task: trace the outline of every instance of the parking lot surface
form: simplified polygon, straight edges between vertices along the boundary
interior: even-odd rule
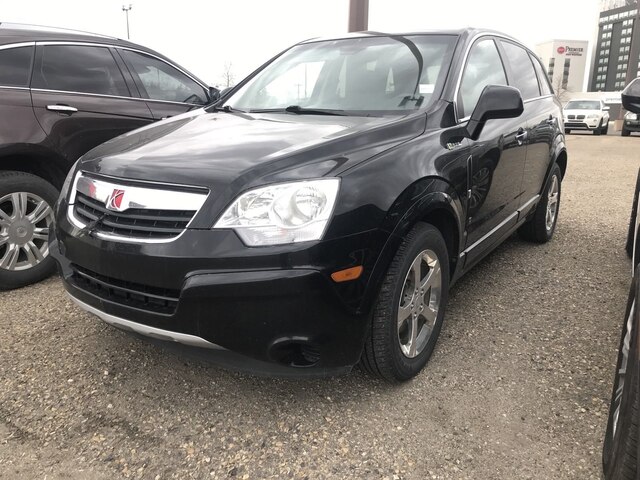
[[[636,172],[640,162],[640,138],[580,135],[568,136],[569,166],[563,187],[560,217],[555,239],[547,245],[530,245],[513,236],[453,288],[441,338],[429,365],[414,381],[396,387],[374,380],[358,371],[339,378],[300,380],[264,378],[224,370],[205,361],[173,353],[113,329],[72,305],[57,278],[21,290],[0,293],[0,478],[36,479],[201,478],[576,479],[600,478],[600,459],[616,354],[630,277],[630,264],[623,251]]]

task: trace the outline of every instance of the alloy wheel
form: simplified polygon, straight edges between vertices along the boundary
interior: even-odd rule
[[[548,192],[548,196],[546,218],[546,228],[549,233],[552,230],[555,223],[557,213],[559,196],[559,182],[558,178],[555,174],[551,179],[551,184]]]
[[[407,273],[403,287],[398,308],[397,325],[398,339],[402,353],[409,358],[415,358],[423,351],[430,339],[437,320],[441,297],[442,281],[440,262],[436,254],[431,250],[424,250],[416,256]]]
[[[612,431],[612,437],[615,438],[616,431],[618,426],[621,407],[625,384],[626,373],[630,349],[631,340],[633,325],[633,320],[636,302],[634,301],[631,307],[629,316],[625,326],[625,335],[623,341],[621,350],[622,358],[619,369],[616,373],[616,383],[617,387],[614,396],[612,408],[614,412],[613,416]]]
[[[12,271],[20,271],[32,268],[42,262],[48,255],[48,235],[54,221],[54,215],[53,210],[47,202],[37,195],[27,192],[14,192],[0,198],[0,269]]]

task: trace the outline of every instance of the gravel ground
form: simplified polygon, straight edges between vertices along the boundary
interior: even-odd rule
[[[569,136],[570,160],[558,228],[552,243],[537,247],[512,238],[474,269],[453,289],[442,337],[429,365],[414,381],[395,387],[373,380],[358,371],[340,378],[305,380],[272,379],[231,372],[199,360],[172,353],[111,328],[79,310],[66,298],[58,278],[18,291],[0,293],[0,478],[36,479],[199,478],[576,479],[599,478],[601,446],[606,421],[617,346],[629,281],[630,264],[623,252],[635,176],[640,160],[640,138]]]

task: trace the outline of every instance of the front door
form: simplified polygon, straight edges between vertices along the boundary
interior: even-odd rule
[[[527,143],[526,119],[523,115],[517,118],[493,120],[487,121],[478,140],[472,142],[470,163],[468,167],[468,203],[466,233],[466,247],[467,263],[471,263],[502,238],[502,233],[511,229],[517,223],[517,211],[522,199],[522,178],[525,164]],[[493,38],[486,37],[480,39],[472,46],[464,70],[457,100],[458,116],[464,119],[470,117],[484,88],[488,85],[508,85],[507,77],[499,51]]]
[[[153,118],[145,100],[132,98],[121,71],[114,59],[112,49],[107,46],[93,46],[66,44],[45,44],[37,46],[31,87],[34,112],[41,126],[47,135],[50,146],[70,161],[77,159],[89,150],[112,138],[152,122]]]

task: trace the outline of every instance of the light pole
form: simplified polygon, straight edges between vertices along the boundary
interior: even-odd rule
[[[122,11],[124,11],[126,15],[127,33],[127,39],[130,39],[129,22],[129,12],[132,8],[132,4],[127,5],[129,6],[123,5],[122,7]]]
[[[350,0],[348,31],[353,32],[364,31],[368,29],[368,22],[369,0]]]

